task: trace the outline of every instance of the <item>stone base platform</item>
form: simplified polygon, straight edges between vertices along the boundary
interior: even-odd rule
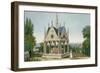
[[[62,54],[44,54],[42,57],[46,59],[61,59],[62,58]]]

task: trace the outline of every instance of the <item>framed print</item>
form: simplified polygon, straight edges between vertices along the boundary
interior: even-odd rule
[[[23,2],[12,2],[11,5],[11,69],[14,71],[18,71],[35,70],[54,69],[66,68],[70,68],[83,67],[97,66],[97,7],[95,6],[72,5],[64,4],[55,4],[43,3]]]

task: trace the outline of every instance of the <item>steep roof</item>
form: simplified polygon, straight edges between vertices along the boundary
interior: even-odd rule
[[[54,28],[55,31],[58,36],[58,29],[54,27],[49,27],[47,31],[47,35],[49,31],[51,28]]]
[[[65,33],[66,31],[66,30],[64,26],[60,27],[59,26],[58,31],[61,33]]]
[[[66,32],[66,28],[63,26],[59,27],[58,29],[54,27],[49,27],[47,31],[47,35],[49,31],[51,28],[54,28],[55,31],[58,36],[58,32],[61,33],[65,33]]]

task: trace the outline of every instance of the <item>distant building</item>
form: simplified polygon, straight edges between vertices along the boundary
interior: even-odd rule
[[[59,22],[58,17],[56,13],[56,18],[55,22],[51,21],[51,26],[48,26],[47,31],[45,28],[44,37],[44,54],[47,55],[51,54],[54,55],[59,55],[61,57],[62,54],[69,54],[69,30],[66,31],[65,23],[62,27],[61,24],[59,24],[58,20]]]

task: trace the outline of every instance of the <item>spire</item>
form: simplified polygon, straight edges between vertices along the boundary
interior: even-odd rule
[[[53,19],[51,22],[51,27],[53,27]]]
[[[69,28],[68,26],[67,30],[68,36],[69,34]]]
[[[48,29],[50,27],[50,23],[48,23]]]
[[[65,21],[63,24],[65,28]]]
[[[58,16],[56,12],[56,28],[58,28]]]
[[[44,40],[45,42],[46,34],[46,27],[44,25]]]
[[[68,41],[69,43],[69,28],[68,26],[67,31]]]
[[[61,23],[59,23],[59,27],[61,27]]]
[[[67,43],[67,49],[68,51],[66,52],[70,53],[69,46],[69,26],[67,29],[67,37],[68,35],[67,40],[68,40]]]
[[[44,26],[44,34],[46,31],[46,26]]]

